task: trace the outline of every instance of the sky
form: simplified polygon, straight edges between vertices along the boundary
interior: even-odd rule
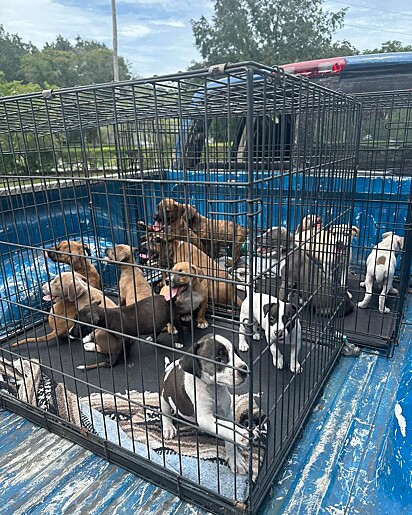
[[[144,77],[167,74],[185,70],[193,60],[201,61],[201,57],[195,47],[190,21],[199,19],[203,15],[210,20],[213,13],[213,2],[206,0],[116,0],[119,54],[127,60],[133,75]],[[41,49],[46,42],[52,42],[58,34],[72,41],[78,34],[84,39],[92,39],[104,43],[112,49],[111,0],[0,0],[0,22],[8,33],[17,34],[26,42],[30,41]],[[353,0],[348,3],[343,1],[325,0],[324,9],[337,11],[348,5],[349,10],[346,16],[345,28],[337,32],[335,40],[347,39],[357,48],[362,49],[379,47],[383,41],[396,39],[405,44],[412,44],[412,0]]]

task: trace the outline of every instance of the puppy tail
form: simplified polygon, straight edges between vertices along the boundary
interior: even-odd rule
[[[383,265],[376,265],[375,270],[375,274],[376,282],[380,284],[382,284],[382,283],[385,278],[387,274],[387,267],[386,267]]]
[[[57,335],[56,331],[53,331],[49,333],[38,337],[34,337],[23,340],[20,340],[12,344],[11,347],[16,347],[18,346],[36,342],[42,342],[49,341],[54,339],[58,336]]]
[[[166,356],[165,356],[164,360],[165,366],[165,370],[170,363],[171,363],[170,359]]]

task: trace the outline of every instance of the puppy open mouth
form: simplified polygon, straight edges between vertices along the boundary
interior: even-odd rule
[[[49,295],[51,294],[46,294],[43,296],[43,300],[47,302],[51,302],[55,303],[60,300],[61,300],[61,297],[55,296]]]
[[[152,227],[155,232],[159,232],[163,230],[163,223],[156,220]]]
[[[171,298],[173,298],[178,296],[182,293],[187,290],[187,285],[183,285],[185,286],[173,286],[167,290],[165,294],[164,295],[165,300],[170,302]]]

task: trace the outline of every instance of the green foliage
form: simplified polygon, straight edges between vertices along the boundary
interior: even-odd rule
[[[23,56],[32,52],[36,48],[30,43],[24,43],[17,34],[11,34],[5,31],[3,25],[0,24],[0,69],[3,73],[6,81],[17,81],[25,79],[20,68],[21,60]]]
[[[6,77],[4,72],[0,71],[0,96],[9,96],[27,93],[37,92],[42,90],[41,85],[30,83],[26,84],[21,81],[16,80],[9,82],[6,81]],[[47,89],[53,89],[50,85]]]
[[[346,9],[335,12],[326,11],[322,9],[323,0],[215,0],[214,5],[215,12],[210,23],[203,15],[198,21],[192,20],[192,29],[195,39],[195,44],[207,65],[222,62],[236,62],[244,60],[253,60],[267,65],[284,64],[297,61],[352,54],[358,52],[348,41],[333,43],[332,39],[337,30],[343,26]]]
[[[362,53],[368,54],[379,53],[402,52],[412,52],[412,45],[403,45],[400,41],[396,40],[390,40],[385,42],[384,42],[380,48],[376,48],[371,50],[367,49]]]
[[[59,35],[54,43],[45,45],[44,50],[26,54],[22,59],[22,69],[24,76],[27,81],[41,84],[54,83],[61,87],[109,82],[113,80],[113,69],[112,52],[103,44],[93,41],[87,41],[78,36],[74,45]],[[129,79],[130,75],[128,68],[123,58],[119,58],[120,80]]]

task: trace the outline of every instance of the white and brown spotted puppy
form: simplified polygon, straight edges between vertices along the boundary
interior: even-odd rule
[[[195,265],[191,265],[187,262],[179,262],[172,268],[170,278],[160,292],[164,296],[167,301],[174,297],[177,311],[183,321],[190,320],[192,313],[198,309],[197,320],[197,327],[201,329],[206,329],[209,325],[205,317],[208,300],[208,284],[206,279],[202,279],[197,276],[202,273]]]
[[[44,253],[45,256],[55,262],[64,263],[70,265],[73,270],[84,277],[91,286],[101,290],[101,284],[100,277],[96,269],[85,256],[91,256],[91,251],[87,244],[81,242],[70,240],[63,240],[55,247],[48,248]]]
[[[284,358],[278,347],[280,343],[290,348],[290,371],[294,373],[302,373],[302,368],[298,360],[298,357],[301,346],[301,325],[298,316],[296,307],[292,304],[288,302],[283,302],[275,297],[260,293],[254,292],[252,296],[253,310],[253,340],[260,340],[259,326],[263,329],[265,336],[273,357],[273,365],[279,369],[283,369],[284,365]],[[250,348],[245,338],[246,325],[249,320],[249,297],[248,295],[242,304],[240,316],[239,351],[246,351]]]
[[[247,474],[247,462],[234,444],[248,445],[249,435],[247,430],[230,421],[233,417],[232,408],[232,396],[227,388],[243,384],[247,380],[248,370],[246,363],[237,355],[231,342],[220,335],[207,334],[196,343],[193,350],[193,356],[186,355],[166,366],[161,395],[161,402],[163,433],[165,440],[175,438],[177,431],[171,419],[173,414],[198,425],[200,430],[220,436],[225,439],[226,459],[232,471],[241,474]]]
[[[121,272],[119,283],[119,291],[120,305],[124,306],[133,304],[147,297],[152,296],[152,290],[142,271],[137,265],[134,255],[137,249],[128,245],[120,244],[112,248],[105,248],[106,261],[112,261],[117,262]]]
[[[364,299],[357,304],[359,308],[365,308],[369,305],[372,295],[373,284],[375,280],[382,288],[379,298],[379,311],[382,313],[389,313],[390,309],[385,306],[387,293],[391,293],[398,294],[398,290],[393,287],[393,282],[396,265],[396,254],[403,250],[404,238],[397,235],[392,232],[387,232],[382,235],[382,240],[378,245],[374,246],[366,262],[366,280],[359,285],[366,288]]]

